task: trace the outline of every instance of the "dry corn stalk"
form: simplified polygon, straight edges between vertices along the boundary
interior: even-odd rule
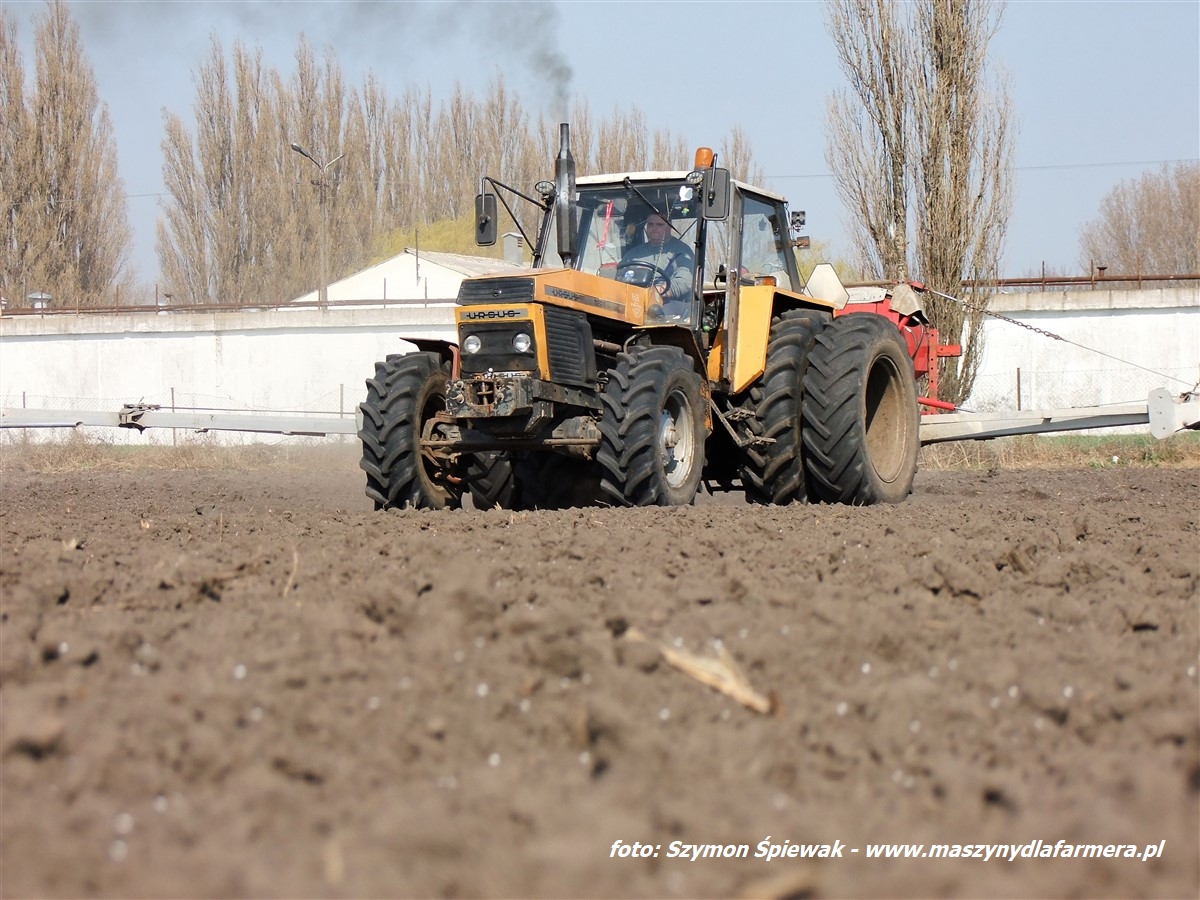
[[[626,639],[654,643],[665,660],[676,669],[736,700],[745,706],[762,714],[773,714],[778,705],[776,696],[761,694],[751,686],[731,655],[721,642],[715,642],[716,657],[704,657],[685,651],[672,648],[660,642],[653,642],[635,628],[630,628],[626,634]]]

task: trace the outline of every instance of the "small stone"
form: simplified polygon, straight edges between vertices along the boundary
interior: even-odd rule
[[[5,729],[9,738],[6,749],[11,752],[21,753],[36,759],[40,759],[55,753],[60,747],[65,730],[64,722],[57,717],[50,715],[42,715],[25,722],[18,721],[5,721]]]

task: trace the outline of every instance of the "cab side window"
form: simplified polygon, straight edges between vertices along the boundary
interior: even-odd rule
[[[742,274],[748,277],[767,276],[775,278],[775,284],[787,290],[795,290],[783,253],[790,252],[785,223],[781,221],[781,212],[779,208],[756,199],[747,197],[744,202],[741,259]]]

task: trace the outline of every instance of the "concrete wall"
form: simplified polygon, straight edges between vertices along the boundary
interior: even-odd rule
[[[286,412],[353,413],[376,360],[408,348],[398,335],[445,338],[454,335],[451,301],[370,308],[284,309],[198,313],[131,312],[117,315],[57,314],[0,317],[0,406],[114,411],[127,401],[177,407]],[[968,407],[982,411],[1017,409],[1019,380],[1021,409],[1052,408],[1144,400],[1154,387],[1183,391],[1200,380],[1200,288],[1138,291],[1091,291],[1011,294],[998,297],[993,311],[1072,341],[1062,342],[1006,322],[989,319],[977,387]],[[163,440],[162,432],[122,432],[116,440]]]
[[[197,313],[132,312],[116,315],[62,314],[0,318],[0,406],[113,412],[126,402],[141,402],[170,407],[250,411],[352,413],[365,394],[364,380],[373,374],[375,361],[413,347],[398,337],[451,338],[454,334],[452,301],[371,308],[283,309]],[[142,436],[123,430],[108,434],[118,441],[170,442],[174,436],[153,429]],[[252,436],[225,434],[221,439],[238,442],[260,440]],[[40,437],[62,437],[50,430]]]
[[[989,316],[985,321],[985,347],[969,406],[980,411],[992,411],[1096,405],[1144,400],[1151,390],[1162,386],[1179,393],[1200,382],[1200,287],[1127,291],[1079,291],[1004,294],[994,299],[990,310],[1031,327],[1025,328]]]

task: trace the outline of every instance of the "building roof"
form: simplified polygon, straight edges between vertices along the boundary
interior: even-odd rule
[[[454,302],[459,285],[464,278],[495,273],[519,271],[526,268],[501,259],[405,248],[403,252],[330,283],[327,289],[330,302],[390,302],[399,301]],[[317,302],[318,292],[313,289],[292,302]]]
[[[406,248],[404,253],[413,255],[423,262],[428,261],[461,274],[466,277],[471,277],[502,272],[513,272],[528,267],[513,264],[502,259],[432,251],[418,251],[412,248]]]

